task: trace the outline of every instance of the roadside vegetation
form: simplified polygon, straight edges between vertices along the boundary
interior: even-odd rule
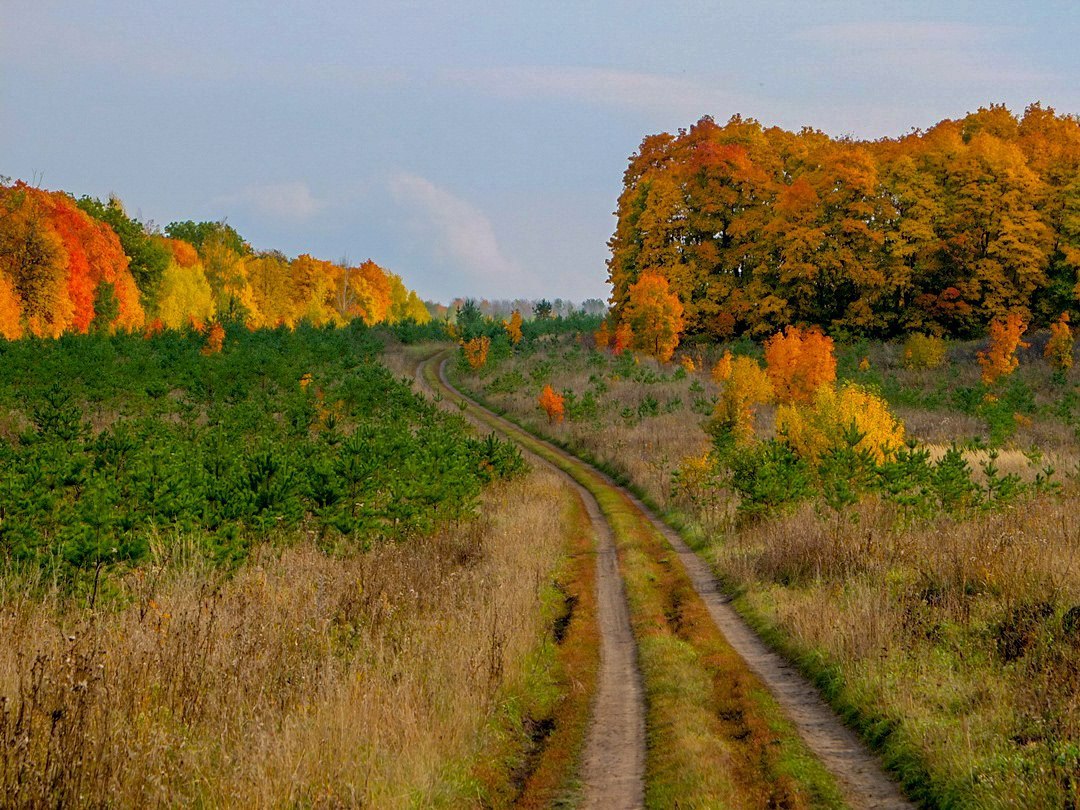
[[[739,610],[766,638],[803,667],[837,709],[878,749],[913,797],[934,806],[1074,806],[1080,798],[1080,620],[1080,538],[1072,518],[1080,505],[1075,478],[1080,453],[1077,375],[1052,340],[1064,330],[1023,335],[1003,320],[996,337],[962,343],[921,336],[894,343],[848,342],[814,355],[812,331],[785,348],[791,329],[762,346],[749,341],[683,347],[673,363],[663,364],[609,344],[604,333],[520,344],[512,357],[472,367],[463,359],[455,369],[455,380],[499,411],[600,465],[664,510],[733,593]],[[560,418],[552,418],[551,396],[560,399]]]
[[[438,410],[379,364],[380,341],[357,321],[348,328],[249,329],[227,324],[214,345],[193,329],[150,336],[102,334],[0,343],[0,491],[0,738],[0,796],[15,806],[504,806],[524,796],[539,796],[534,807],[574,794],[573,771],[595,647],[588,605],[588,522],[579,500],[550,473],[529,470],[516,450],[500,440],[474,436],[459,416]],[[546,758],[544,742],[556,734],[570,758]]]

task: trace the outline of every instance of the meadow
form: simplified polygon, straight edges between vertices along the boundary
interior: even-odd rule
[[[529,469],[511,445],[469,432],[461,416],[440,411],[379,362],[384,340],[357,321],[348,328],[249,329],[230,325],[215,344],[194,330],[153,335],[102,334],[0,343],[0,503],[0,739],[0,804],[16,806],[452,806],[508,803],[529,792],[544,796],[573,790],[573,762],[547,763],[537,750],[536,729],[564,705],[571,674],[580,688],[590,661],[583,616],[566,615],[586,576],[572,561],[589,539],[581,503],[552,473]],[[571,732],[563,741],[571,754],[581,742]],[[585,662],[566,666],[567,648]]]
[[[684,344],[682,365],[595,350],[589,335],[520,344],[515,355],[473,369],[463,360],[454,371],[456,381],[502,413],[594,461],[657,505],[712,566],[745,618],[812,678],[837,710],[876,747],[912,797],[932,806],[1028,807],[1075,806],[1080,799],[1080,599],[1077,467],[1080,451],[1076,372],[1052,369],[1043,358],[1045,332],[1019,353],[1019,369],[990,384],[982,381],[976,355],[986,341],[950,342],[937,368],[907,368],[904,344],[855,341],[837,346],[838,387],[852,381],[879,395],[906,426],[907,443],[889,460],[867,459],[853,441],[810,470],[776,440],[777,406],[763,405],[755,411],[754,442],[736,446],[717,429],[717,411],[725,386],[708,373],[726,348],[738,356],[761,358],[761,346],[744,340],[725,346]],[[546,385],[562,397],[563,420],[549,419],[537,402]]]

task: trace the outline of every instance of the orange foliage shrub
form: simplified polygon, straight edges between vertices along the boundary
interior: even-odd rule
[[[773,398],[773,387],[768,375],[754,358],[739,356],[730,361],[730,371],[724,388],[717,403],[713,418],[714,425],[723,429],[730,430],[736,441],[746,443],[753,440],[755,416],[757,406],[768,402]]]
[[[161,318],[156,318],[147,323],[144,329],[143,334],[144,339],[149,339],[163,332],[165,328],[165,326]]]
[[[632,329],[629,324],[624,322],[619,324],[616,329],[610,343],[611,348],[613,355],[619,355],[630,347],[634,338]]]
[[[991,384],[1001,377],[1012,373],[1017,367],[1019,362],[1016,356],[1017,348],[1027,348],[1029,344],[1020,340],[1028,325],[1020,313],[1012,312],[1003,319],[998,318],[991,322],[989,328],[990,344],[987,350],[978,352],[977,358],[982,370],[982,379],[984,383]]]
[[[1065,371],[1073,366],[1073,353],[1074,339],[1069,326],[1069,313],[1063,313],[1058,320],[1050,326],[1051,336],[1044,349],[1044,356],[1055,371]]]
[[[697,369],[697,365],[692,357],[688,355],[683,355],[680,359],[680,365],[689,373],[694,373]]]
[[[612,336],[606,320],[601,323],[598,330],[594,333],[594,337],[596,348],[602,351],[607,349],[612,340]]]
[[[903,366],[908,369],[934,369],[939,367],[944,363],[947,348],[945,340],[936,336],[916,333],[909,336],[904,344],[903,353]]]
[[[483,367],[486,363],[488,354],[490,347],[490,339],[486,336],[482,336],[471,339],[462,344],[462,350],[467,361],[470,367],[475,370]]]
[[[515,309],[512,313],[510,319],[505,322],[505,327],[512,345],[516,345],[521,342],[523,337],[522,330],[523,319],[520,311]]]
[[[210,327],[204,347],[201,351],[203,355],[208,356],[222,352],[225,336],[225,331],[223,327],[219,322],[215,322]]]
[[[731,376],[733,368],[733,357],[731,351],[727,350],[721,358],[716,362],[711,371],[712,378],[717,384],[721,384],[729,380]]]
[[[563,396],[555,392],[550,385],[546,385],[542,391],[538,399],[539,407],[543,409],[546,413],[550,423],[560,423],[564,420],[565,405]]]
[[[862,437],[854,449],[869,452],[877,464],[892,458],[904,443],[904,427],[892,414],[885,400],[867,389],[854,383],[847,383],[838,390],[831,385],[818,387],[812,403],[794,403],[782,404],[777,408],[776,421],[777,433],[803,458],[814,463],[828,450],[843,446],[847,431],[853,426]]]
[[[836,380],[836,364],[832,339],[815,329],[804,331],[795,326],[788,326],[782,333],[778,332],[766,341],[764,348],[767,372],[777,400],[783,403],[798,402],[810,402],[818,388]]]

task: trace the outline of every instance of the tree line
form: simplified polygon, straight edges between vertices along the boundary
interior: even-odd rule
[[[1045,326],[1076,306],[1080,243],[1080,119],[1034,103],[1020,117],[996,105],[901,137],[871,141],[831,137],[813,128],[790,132],[735,115],[723,126],[707,116],[685,131],[646,136],[625,174],[608,264],[615,324],[633,310],[631,290],[644,278],[663,277],[681,301],[686,332],[723,340],[744,334],[763,338],[792,323],[820,327],[830,332],[886,338],[912,331],[965,338],[983,333],[990,322],[1016,312],[1026,321]]]
[[[292,259],[277,251],[256,251],[224,222],[173,222],[161,233],[128,215],[115,195],[106,201],[36,188],[22,182],[0,181],[0,335],[11,341],[27,335],[56,338],[65,333],[194,327],[200,329],[211,320],[236,320],[251,328],[293,326],[304,320],[314,325],[343,324],[358,318],[369,323],[431,320],[424,303],[397,276],[369,260],[355,266],[321,260],[305,254]]]

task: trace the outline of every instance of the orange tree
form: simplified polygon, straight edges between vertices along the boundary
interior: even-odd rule
[[[816,389],[836,380],[836,362],[833,350],[833,340],[815,329],[801,330],[795,326],[789,326],[781,333],[777,333],[766,341],[764,349],[768,375],[772,383],[777,400],[783,403],[812,401]]]
[[[633,347],[655,358],[660,362],[668,362],[679,342],[679,337],[684,327],[683,306],[678,296],[671,290],[667,279],[658,273],[647,271],[630,287],[627,305],[624,314],[625,322],[629,324],[633,332]]]
[[[1030,345],[1020,340],[1028,325],[1023,316],[1017,312],[1013,312],[1002,318],[997,318],[990,323],[989,331],[990,343],[987,350],[978,352],[977,358],[982,370],[982,381],[987,384],[992,384],[1001,377],[1011,374],[1019,364],[1016,354],[1017,348],[1026,348]]]

